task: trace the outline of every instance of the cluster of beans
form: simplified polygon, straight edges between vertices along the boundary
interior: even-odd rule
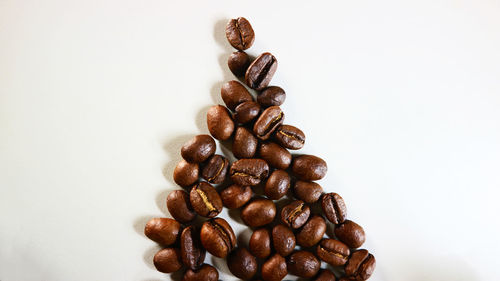
[[[243,51],[252,45],[255,37],[250,23],[244,18],[230,20],[226,28],[226,35],[230,44],[239,50],[230,55],[228,62],[229,69],[259,95],[256,100],[243,84],[235,80],[227,82],[222,86],[221,95],[225,105],[215,105],[207,111],[207,125],[211,135],[197,135],[181,147],[182,160],[176,166],[173,177],[175,182],[185,189],[175,190],[167,197],[167,207],[173,218],[155,218],[149,221],[145,228],[145,235],[165,247],[154,256],[154,264],[159,271],[169,273],[185,269],[183,280],[188,281],[199,280],[214,281],[219,279],[218,269],[204,263],[206,252],[214,256],[227,259],[227,265],[232,274],[243,280],[280,281],[288,274],[317,281],[334,280],[367,280],[375,269],[375,258],[366,249],[357,249],[365,242],[365,232],[361,226],[346,218],[346,206],[341,196],[336,193],[324,193],[322,187],[316,181],[321,179],[327,174],[327,163],[320,158],[312,155],[292,155],[289,150],[300,150],[305,144],[305,134],[299,128],[283,124],[285,115],[279,106],[284,102],[286,95],[282,88],[269,85],[277,66],[277,59],[270,53],[264,53],[253,60]],[[242,222],[254,230],[246,246],[238,243],[231,225],[225,220],[216,216],[222,211],[224,205],[227,209],[238,209]],[[237,160],[232,163],[224,156],[215,154],[216,146],[214,138],[227,144]],[[328,222],[334,225],[334,234],[329,238],[325,237]],[[330,265],[327,269],[320,269],[322,261]]]

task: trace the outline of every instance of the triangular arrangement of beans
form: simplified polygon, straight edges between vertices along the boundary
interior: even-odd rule
[[[166,273],[184,271],[182,281],[202,280],[213,281],[220,279],[217,268],[203,262],[207,251],[214,256],[226,259],[228,267],[233,275],[244,280],[280,281],[288,274],[311,280],[321,281],[350,280],[367,280],[372,274],[376,264],[374,256],[364,249],[358,249],[365,241],[365,232],[361,226],[347,218],[346,205],[338,193],[324,193],[321,185],[315,182],[327,174],[327,163],[316,155],[293,155],[288,151],[301,149],[306,141],[303,131],[291,125],[283,125],[285,115],[279,106],[285,101],[285,92],[282,88],[269,85],[277,67],[277,60],[272,54],[265,52],[252,61],[244,51],[252,46],[255,36],[252,26],[244,17],[229,20],[226,29],[226,36],[229,42],[237,51],[231,54],[228,60],[228,66],[232,73],[257,93],[257,101],[243,84],[235,80],[227,82],[222,86],[221,95],[225,105],[215,105],[208,110],[207,123],[210,135],[197,135],[183,145],[181,149],[182,160],[176,166],[173,176],[174,181],[183,188],[170,193],[167,198],[167,207],[173,218],[153,218],[145,225],[145,236],[165,247],[154,256],[153,262],[158,271]],[[239,245],[231,226],[225,219],[217,217],[223,208],[238,209],[242,221],[253,230],[247,246]],[[216,144],[215,139],[231,144],[231,150],[237,161],[231,162],[224,156],[215,154]],[[326,237],[327,223],[334,224],[334,237]],[[328,264],[327,268],[321,269],[322,262]]]

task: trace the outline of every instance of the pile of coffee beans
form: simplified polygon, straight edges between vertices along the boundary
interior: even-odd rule
[[[164,247],[154,257],[153,262],[158,271],[168,273],[184,270],[183,281],[199,280],[214,281],[219,279],[218,270],[205,262],[206,251],[215,257],[226,258],[228,268],[234,276],[244,280],[280,281],[288,274],[316,281],[334,280],[367,280],[373,272],[376,264],[374,256],[364,249],[358,249],[365,241],[365,232],[359,224],[347,219],[347,209],[343,199],[338,193],[324,193],[322,186],[315,181],[324,178],[327,172],[327,163],[319,157],[312,155],[292,155],[290,150],[298,150],[304,146],[306,137],[303,131],[294,126],[284,124],[285,115],[280,107],[285,101],[286,93],[281,87],[269,85],[277,68],[277,59],[271,54],[266,52],[253,59],[244,51],[252,46],[255,36],[252,26],[245,18],[240,17],[229,21],[226,27],[226,36],[230,44],[238,50],[229,56],[228,65],[231,72],[253,90],[257,98],[238,80],[229,81],[222,86],[221,95],[225,105],[215,105],[207,111],[207,124],[210,135],[197,135],[183,145],[181,149],[182,159],[174,169],[173,180],[184,189],[175,190],[168,195],[166,203],[172,218],[152,218],[145,227],[145,235]],[[239,209],[240,220],[254,231],[246,245],[239,244],[231,225],[225,219],[218,217],[224,206],[229,209]],[[216,143],[214,138],[228,146],[237,160],[232,162],[226,157],[216,154]],[[331,237],[326,237],[328,223],[335,227]],[[327,268],[321,269],[322,262],[328,264]]]

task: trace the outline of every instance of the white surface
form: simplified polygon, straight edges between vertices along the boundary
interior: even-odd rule
[[[224,63],[231,49],[222,36],[227,18],[247,16],[256,31],[256,42],[248,53],[273,52],[280,64],[273,83],[286,89],[286,123],[295,124],[307,133],[307,144],[302,151],[323,156],[331,168],[322,183],[326,190],[339,192],[347,202],[350,217],[364,226],[368,234],[365,246],[377,256],[378,266],[372,280],[500,280],[498,204],[500,181],[500,2],[491,0],[473,1],[325,1],[306,6],[289,2],[231,1],[38,1],[0,0],[0,280],[129,280],[152,281],[170,278],[153,270],[150,261],[156,247],[141,234],[145,221],[151,217],[167,215],[164,201],[169,191],[175,188],[171,175],[182,143],[195,134],[206,133],[205,112],[210,105],[221,102],[219,91],[222,82],[232,78]]]

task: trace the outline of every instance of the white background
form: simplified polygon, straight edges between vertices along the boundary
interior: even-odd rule
[[[366,247],[376,255],[378,266],[372,280],[500,280],[499,202],[500,174],[500,2],[492,0],[458,1],[429,0],[331,1],[295,4],[290,1],[193,1],[54,0],[40,1],[0,0],[0,280],[134,280],[145,281],[168,280],[169,276],[156,272],[150,263],[157,246],[142,235],[145,222],[153,216],[168,216],[164,199],[175,187],[171,174],[179,156],[180,145],[197,133],[206,133],[205,114],[210,105],[222,102],[219,92],[222,83],[232,78],[225,65],[231,49],[223,36],[227,19],[243,15],[251,21],[257,36],[250,55],[270,51],[278,58],[279,66],[272,84],[283,86],[288,95],[284,106],[286,122],[302,128],[308,137],[303,152],[319,155],[329,163],[329,173],[321,183],[326,191],[336,191],[344,197],[352,219],[363,225],[367,233]],[[211,262],[225,270],[221,260],[207,258]],[[234,222],[240,234],[243,226]]]

